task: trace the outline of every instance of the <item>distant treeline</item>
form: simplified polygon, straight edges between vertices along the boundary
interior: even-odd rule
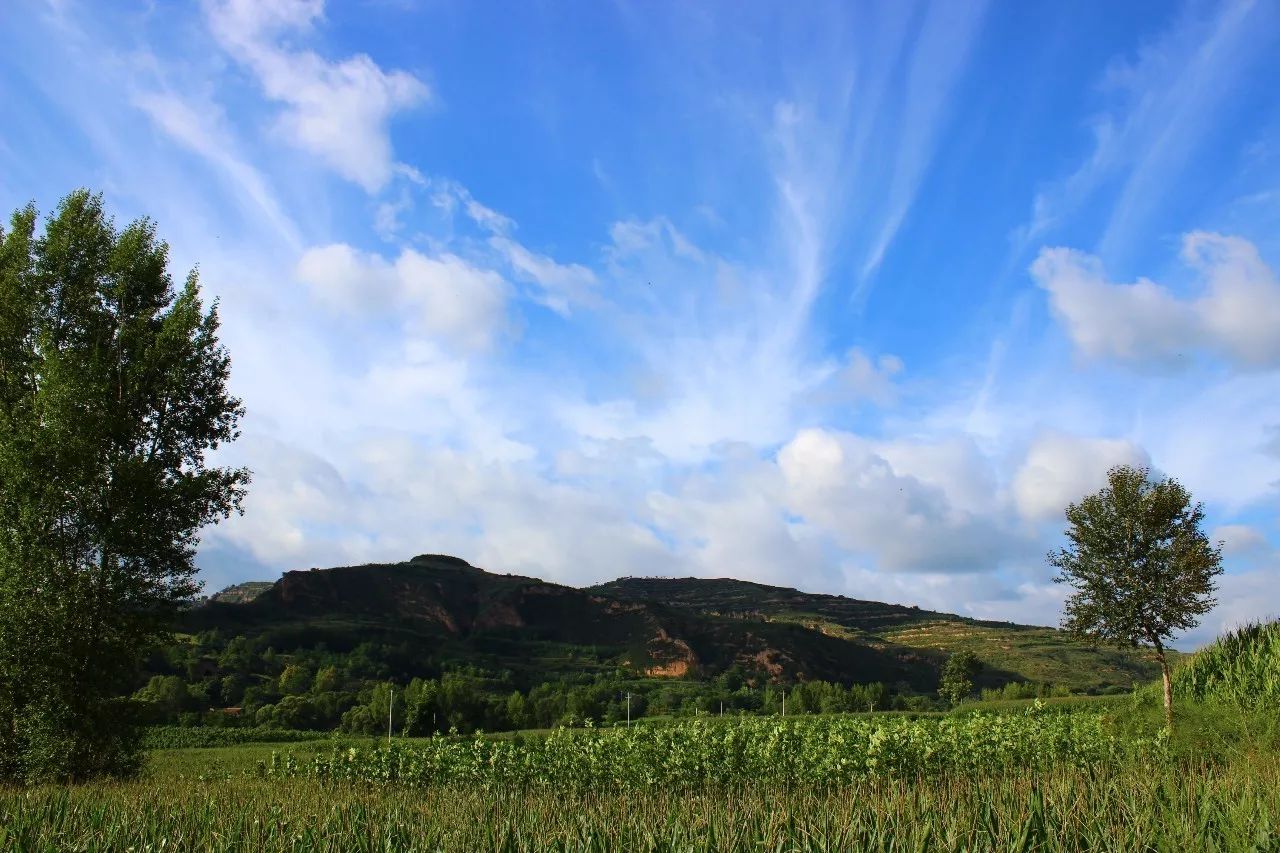
[[[785,685],[760,683],[757,674],[734,667],[714,679],[700,681],[641,678],[622,670],[519,685],[508,672],[487,672],[472,666],[444,668],[432,677],[405,677],[405,649],[366,642],[345,653],[320,647],[282,653],[241,636],[227,637],[215,630],[188,637],[152,657],[143,684],[133,697],[146,704],[153,724],[334,731],[361,734],[385,733],[389,724],[399,734],[428,735],[434,732],[498,731],[624,721],[629,717],[784,713],[800,714],[895,710],[937,710],[948,706],[934,695],[915,694],[906,684],[841,684],[814,680]],[[1044,686],[1012,684],[998,691],[984,691],[984,698],[1016,698],[1060,693]]]

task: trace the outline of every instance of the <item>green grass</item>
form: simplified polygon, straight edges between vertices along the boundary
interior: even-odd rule
[[[1096,647],[1052,629],[1021,626],[1007,626],[940,620],[884,631],[881,636],[892,644],[923,650],[954,652],[964,650],[973,652],[983,663],[987,671],[979,680],[1002,681],[998,673],[1015,673],[1021,680],[1065,687],[1075,692],[1131,686],[1159,676],[1158,665],[1142,650]]]
[[[1123,707],[1132,703],[1132,694],[1115,694],[1111,695],[1076,695],[1038,698],[975,700],[965,702],[949,712],[942,712],[957,715],[985,712],[992,713],[1013,713],[1035,707],[1037,703],[1047,711],[1067,711],[1090,710],[1101,711]]]
[[[225,779],[253,774],[259,764],[269,762],[273,753],[277,754],[287,752],[303,757],[329,753],[334,745],[331,740],[307,742],[250,743],[232,746],[154,750],[150,754],[144,773],[145,778],[156,781],[215,779]],[[371,739],[359,739],[351,742],[365,747],[373,745]]]
[[[991,850],[1280,850],[1280,759],[1262,756],[1224,766],[1190,766],[1154,774],[1140,767],[1122,767],[1106,774],[1077,771],[1041,773],[1012,772],[993,778],[947,777],[871,782],[831,789],[747,787],[732,791],[653,789],[572,793],[549,791],[483,791],[475,788],[416,790],[395,786],[334,786],[310,780],[145,780],[126,784],[0,791],[0,849],[35,850],[424,851],[433,850],[678,850],[682,851]]]
[[[359,782],[258,776],[258,765],[288,752],[300,763],[332,755],[333,739],[154,751],[145,775],[133,782],[0,790],[0,850],[432,851],[437,850],[909,851],[920,850],[1280,850],[1280,742],[1276,715],[1220,703],[1180,703],[1175,734],[1162,759],[1131,751],[1103,763],[1026,765],[979,773],[934,768],[927,774],[870,775],[839,781],[803,773],[789,780],[747,775],[730,784],[488,785],[456,780],[451,784],[424,787],[365,779]],[[1039,712],[1040,718],[1107,718],[1117,737],[1147,738],[1162,725],[1158,697],[1142,692],[1135,696],[1058,703]],[[985,719],[965,710],[946,716],[849,715],[788,720],[787,725],[837,733],[861,726],[973,726]],[[688,720],[652,727],[662,738],[685,736]],[[375,737],[342,740],[363,754],[385,742]],[[700,733],[731,730],[736,721],[703,721]],[[548,733],[523,732],[514,746],[547,739]],[[508,734],[480,739],[482,743],[512,745]],[[429,738],[403,741],[405,749],[421,748]],[[459,748],[472,748],[475,738],[451,740]],[[1003,719],[1027,719],[1021,709]],[[550,733],[574,738],[594,733]],[[780,722],[748,720],[753,727]]]

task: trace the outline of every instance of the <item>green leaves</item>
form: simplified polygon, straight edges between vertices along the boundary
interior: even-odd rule
[[[984,773],[1012,769],[1042,769],[1104,765],[1127,756],[1159,753],[1158,743],[1148,738],[1117,739],[1099,714],[1030,714],[1001,716],[986,714],[913,720],[897,717],[871,719],[843,716],[796,719],[766,718],[715,719],[663,726],[650,724],[584,730],[557,729],[545,737],[519,741],[437,736],[405,745],[369,748],[347,747],[274,766],[273,775],[362,783],[398,782],[427,787],[477,786],[494,791],[548,786],[557,790],[600,790],[618,788],[768,785],[847,785],[878,778],[910,778],[939,773]]]
[[[1220,553],[1200,530],[1204,510],[1175,479],[1151,480],[1149,470],[1120,466],[1109,471],[1107,487],[1066,508],[1068,546],[1049,555],[1049,563],[1061,572],[1056,580],[1076,587],[1067,603],[1064,627],[1077,634],[1107,642],[1158,647],[1178,631],[1193,627],[1214,604],[1215,577],[1222,572]]]
[[[1221,637],[1211,645],[1199,651],[1174,673],[1174,686],[1180,694],[1200,700],[1223,700],[1244,708],[1274,708],[1280,705],[1280,621],[1247,624]]]
[[[198,529],[237,510],[250,476],[246,470],[207,467],[204,454],[236,436],[243,408],[227,391],[230,359],[217,340],[217,308],[203,309],[194,272],[177,292],[167,271],[168,249],[148,219],[117,232],[99,197],[82,190],[67,196],[36,237],[34,207],[16,212],[0,246],[0,743],[15,760],[0,764],[0,777],[52,778],[103,773],[125,747],[108,728],[123,725],[127,714],[102,717],[101,708],[123,692],[140,652],[161,637],[177,604],[197,591],[193,561]],[[67,739],[60,758],[35,761],[36,739],[18,721],[34,706],[55,709],[43,740],[60,732]]]
[[[1167,724],[1173,726],[1170,672],[1163,644],[1180,630],[1191,628],[1214,604],[1215,578],[1222,573],[1220,549],[1211,545],[1200,528],[1204,511],[1199,503],[1192,505],[1190,493],[1171,477],[1153,482],[1149,470],[1118,466],[1108,471],[1108,486],[1066,509],[1069,546],[1049,555],[1049,563],[1061,571],[1056,581],[1071,584],[1076,590],[1066,602],[1064,627],[1074,633],[1103,642],[1153,647],[1162,666]]]
[[[950,655],[943,667],[940,681],[939,694],[953,705],[957,705],[971,694],[974,688],[973,679],[982,668],[982,664],[971,651],[961,650]]]

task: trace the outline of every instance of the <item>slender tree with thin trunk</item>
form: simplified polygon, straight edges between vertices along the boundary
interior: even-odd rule
[[[15,212],[7,232],[0,227],[0,781],[74,779],[131,772],[138,764],[136,728],[127,694],[140,656],[172,630],[173,611],[198,590],[193,562],[200,529],[237,510],[250,476],[246,470],[208,465],[206,454],[236,437],[243,407],[227,390],[231,359],[218,341],[218,310],[202,306],[195,272],[178,288],[168,273],[168,249],[147,219],[118,231],[103,210],[101,197],[79,190],[62,201],[39,235],[34,206]]]
[[[1106,487],[1066,508],[1068,545],[1048,555],[1049,563],[1061,572],[1054,580],[1075,587],[1066,603],[1063,627],[1072,633],[1098,642],[1150,648],[1162,669],[1166,723],[1173,728],[1172,691],[1167,644],[1176,633],[1194,627],[1215,604],[1216,577],[1222,573],[1220,547],[1212,544],[1201,529],[1204,514],[1201,503],[1192,503],[1190,493],[1172,477],[1153,481],[1149,469],[1118,466],[1108,471]]]

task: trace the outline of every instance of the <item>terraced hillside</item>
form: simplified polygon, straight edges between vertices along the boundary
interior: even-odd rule
[[[792,623],[829,635],[872,646],[900,656],[913,651],[937,660],[957,650],[972,650],[986,666],[979,680],[985,686],[995,686],[1013,680],[1058,684],[1079,691],[1131,685],[1158,676],[1158,668],[1139,651],[1094,647],[1053,628],[980,620],[908,606],[811,593],[732,579],[683,579],[627,577],[593,587],[591,591],[629,601],[661,601],[699,613],[775,623]]]
[[[473,666],[484,671],[511,673],[515,684],[534,685],[546,679],[623,670],[640,677],[709,679],[737,666],[759,681],[823,680],[845,683],[885,682],[930,692],[936,685],[938,668],[951,651],[970,648],[987,664],[980,683],[994,686],[1016,680],[1051,682],[1079,690],[1127,685],[1152,676],[1153,667],[1133,653],[1091,649],[1052,629],[979,621],[912,607],[805,592],[730,579],[625,578],[583,590],[521,576],[490,573],[451,556],[423,555],[406,562],[289,572],[260,594],[218,597],[188,612],[184,631],[217,630],[228,636],[243,636],[281,653],[318,647],[345,654],[375,644],[390,661],[388,675],[432,677],[450,667]]]

